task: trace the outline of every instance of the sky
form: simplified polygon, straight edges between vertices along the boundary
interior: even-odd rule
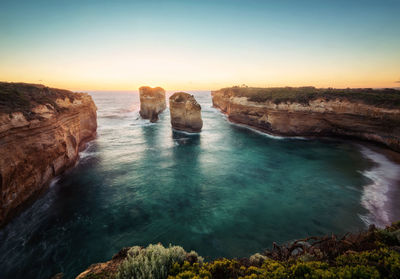
[[[400,87],[400,0],[345,0],[274,0],[184,0],[110,1],[100,0],[16,1],[0,0],[0,81],[40,83],[49,86],[77,90],[135,90],[142,85],[161,86],[168,90],[206,90],[244,84],[251,86],[379,87]]]

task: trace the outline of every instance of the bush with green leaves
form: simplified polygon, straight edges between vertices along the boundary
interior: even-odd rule
[[[336,278],[340,279],[363,278],[400,278],[400,253],[393,249],[387,247],[369,251],[348,253],[337,257],[335,261],[331,263],[324,261],[304,261],[300,259],[294,259],[287,261],[280,261],[269,259],[265,259],[261,266],[248,265],[244,264],[237,260],[221,259],[208,263],[202,265],[185,262],[183,264],[175,263],[172,267],[169,273],[168,279],[229,279],[233,278],[242,279],[262,279],[273,278],[277,279],[294,278],[312,278],[331,279]],[[259,259],[261,257],[255,256]]]
[[[196,252],[192,251],[190,253],[186,253],[182,247],[178,246],[170,246],[166,248],[160,244],[150,245],[146,248],[135,246],[128,251],[126,260],[120,265],[116,278],[119,279],[163,279],[167,278],[168,273],[174,263],[181,264],[186,260],[190,260],[191,263],[202,262],[202,258],[198,256]]]
[[[248,258],[236,259],[218,259],[204,263],[202,258],[194,251],[187,253],[182,247],[176,246],[163,247],[161,244],[151,245],[145,248],[135,246],[121,254],[123,263],[119,264],[117,275],[114,270],[111,275],[103,273],[95,274],[89,274],[84,278],[131,279],[257,279],[318,278],[322,279],[381,278],[400,278],[400,223],[396,223],[382,230],[372,226],[367,231],[356,234],[347,234],[342,237],[331,236],[319,237],[311,237],[281,246],[274,244],[274,248],[254,255]],[[297,251],[300,247],[304,252]]]

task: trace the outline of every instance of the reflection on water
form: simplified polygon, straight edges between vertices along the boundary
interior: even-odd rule
[[[196,92],[196,97],[202,107],[203,131],[198,134],[182,133],[171,129],[168,109],[161,116],[159,122],[153,124],[139,118],[139,100],[137,94],[93,93],[98,109],[98,137],[82,154],[78,166],[60,177],[44,196],[0,232],[0,278],[46,278],[63,271],[67,278],[72,278],[92,263],[107,260],[122,247],[160,242],[181,245],[187,250],[195,250],[207,258],[247,256],[270,246],[273,241],[283,242],[309,235],[355,231],[366,227],[359,216],[368,216],[368,210],[362,206],[363,189],[373,181],[364,175],[373,166],[355,146],[345,142],[295,139],[273,138],[230,123],[216,110],[211,108],[210,92]]]

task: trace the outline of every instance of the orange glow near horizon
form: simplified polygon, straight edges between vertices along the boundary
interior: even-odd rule
[[[49,86],[79,91],[104,90],[136,90],[143,85],[157,85],[169,90],[210,90],[242,84],[260,87],[283,86],[307,86],[345,88],[349,87],[366,88],[400,87],[400,39],[399,32],[400,20],[396,3],[386,4],[375,2],[361,5],[353,3],[340,4],[336,1],[328,3],[317,1],[303,4],[275,1],[216,1],[157,1],[149,3],[130,1],[122,2],[96,1],[96,5],[80,1],[38,5],[34,2],[20,5],[11,1],[0,13],[0,23],[2,27],[0,50],[0,81],[39,83]]]
[[[109,58],[115,62],[103,61],[106,66],[88,61],[82,62],[76,61],[58,67],[50,62],[46,64],[35,61],[24,66],[8,64],[0,64],[0,81],[12,82],[40,83],[50,87],[62,88],[77,91],[115,90],[122,91],[135,91],[142,85],[155,86],[160,86],[168,90],[186,91],[191,90],[215,90],[220,88],[243,84],[256,87],[299,86],[331,87],[338,88],[367,88],[400,87],[400,83],[396,82],[399,78],[396,74],[398,69],[394,65],[391,67],[375,66],[385,71],[375,71],[369,68],[338,66],[328,69],[315,64],[304,67],[287,62],[279,64],[265,65],[261,63],[235,63],[228,61],[219,61],[208,65],[198,61],[189,65],[169,63],[160,57],[152,61],[135,61],[123,63],[118,63],[117,58]]]
[[[142,49],[135,51],[116,49],[102,49],[98,51],[78,53],[72,56],[62,55],[56,51],[44,54],[40,49],[36,55],[29,55],[3,61],[0,66],[0,77],[2,81],[16,82],[39,83],[52,87],[62,88],[78,91],[105,90],[136,90],[143,85],[160,86],[168,90],[212,90],[235,85],[245,84],[249,86],[267,87],[276,86],[306,86],[343,88],[350,87],[366,87],[371,88],[400,86],[397,63],[386,60],[371,58],[368,62],[348,60],[339,61],[334,58],[321,57],[297,56],[288,57],[284,52],[279,55],[266,53],[236,57],[236,53],[230,53],[223,55],[217,55],[209,51],[194,53],[184,49],[177,49],[165,47],[165,49]]]

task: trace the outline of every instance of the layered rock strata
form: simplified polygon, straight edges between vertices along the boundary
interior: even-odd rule
[[[169,98],[169,102],[171,119],[171,124],[173,128],[177,130],[181,130],[189,132],[200,132],[202,128],[203,124],[201,114],[201,106],[197,102],[194,97],[194,96],[184,92],[176,92]]]
[[[148,119],[152,122],[156,122],[158,120],[158,116],[161,112],[165,110],[166,106],[166,102],[165,91],[163,88],[159,87],[152,88],[147,86],[139,87],[140,101],[140,114],[143,119]]]
[[[302,102],[293,100],[277,101],[268,100],[254,101],[255,97],[241,96],[230,89],[223,89],[211,92],[213,106],[218,108],[227,115],[230,121],[247,125],[268,133],[286,136],[337,136],[350,137],[380,143],[396,151],[400,151],[400,107],[396,105],[374,105],[358,100],[354,100],[344,97],[314,97]],[[390,96],[396,101],[397,93],[400,100],[400,94],[393,91]],[[376,95],[384,99],[386,95]],[[361,95],[359,99],[365,98]]]
[[[75,93],[65,90],[49,88],[42,85],[15,83],[0,83],[0,210],[0,225],[4,225],[20,208],[44,189],[53,178],[75,164],[79,157],[78,152],[87,142],[95,138],[97,126],[96,111],[97,109],[90,95],[83,93]]]

